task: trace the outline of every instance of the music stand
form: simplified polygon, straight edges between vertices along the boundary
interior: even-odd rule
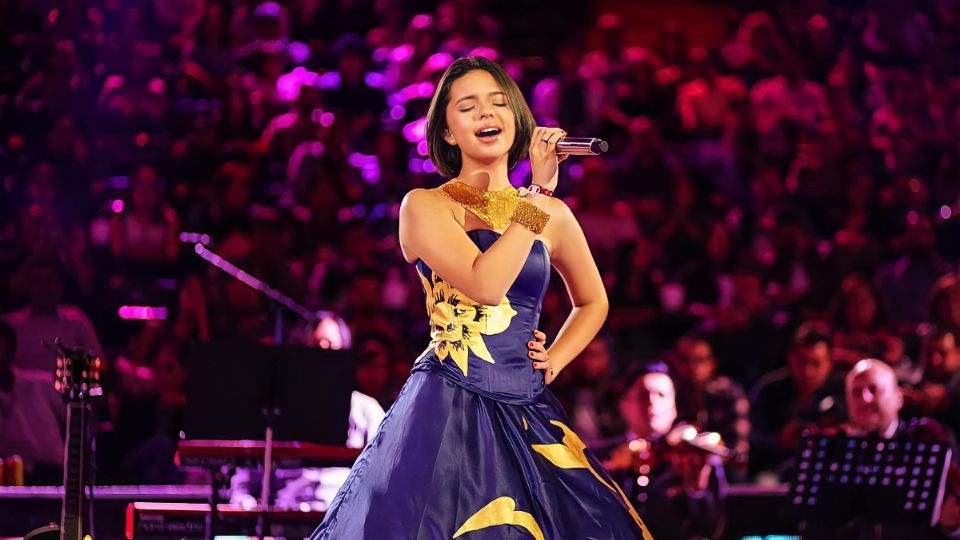
[[[187,356],[187,365],[190,375],[186,383],[185,438],[192,439],[232,440],[244,439],[263,440],[265,432],[274,440],[307,442],[330,445],[343,445],[347,434],[351,395],[354,387],[356,366],[351,351],[310,348],[302,346],[269,346],[255,343],[228,342],[224,343],[202,343],[194,345]],[[211,508],[217,508],[219,483],[218,471],[211,470]],[[272,469],[272,459],[268,443],[264,463],[265,471]],[[211,538],[214,533],[216,518],[213,511],[207,528]]]
[[[788,498],[794,510],[802,517],[818,522],[844,523],[858,517],[878,525],[897,523],[934,526],[938,523],[951,453],[950,447],[945,442],[867,437],[829,436],[808,434],[802,438],[793,470]]]
[[[221,343],[202,343],[194,345],[188,355],[187,364],[190,374],[186,386],[185,434],[188,439],[262,440],[266,424],[265,411],[273,414],[274,440],[309,442],[318,444],[343,445],[347,434],[350,401],[355,382],[355,366],[351,351],[329,350],[299,346],[273,346],[236,342]]]

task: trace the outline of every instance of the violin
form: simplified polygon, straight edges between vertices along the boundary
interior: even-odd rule
[[[720,434],[713,432],[702,432],[690,424],[680,424],[664,435],[655,439],[647,439],[639,438],[628,441],[613,451],[609,461],[604,465],[611,471],[628,471],[637,476],[636,484],[642,488],[648,486],[651,480],[650,475],[660,470],[665,466],[670,465],[679,477],[681,486],[688,491],[702,491],[707,488],[712,467],[723,463],[735,457],[736,453],[725,445]]]

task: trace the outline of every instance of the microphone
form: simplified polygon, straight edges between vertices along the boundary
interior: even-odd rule
[[[596,155],[607,152],[609,146],[607,142],[598,138],[580,137],[563,137],[556,142],[556,154],[579,155]]]

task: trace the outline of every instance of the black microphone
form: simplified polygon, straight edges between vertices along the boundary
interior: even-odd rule
[[[609,146],[607,142],[598,138],[580,137],[563,137],[556,142],[556,154],[579,155],[596,155],[607,152]]]

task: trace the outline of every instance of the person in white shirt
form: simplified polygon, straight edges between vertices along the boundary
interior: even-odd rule
[[[305,502],[315,509],[326,510],[350,471],[348,467],[333,467],[331,468],[307,468],[289,469],[277,472],[277,476],[283,485],[276,491],[276,506],[282,508],[299,508]],[[350,448],[363,448],[376,434],[386,412],[375,398],[353,390],[351,397],[346,444]],[[257,505],[256,495],[259,490],[260,473],[256,469],[238,468],[231,480],[230,503],[250,507]]]
[[[43,372],[47,381],[51,382],[56,363],[56,357],[51,348],[58,337],[65,347],[77,347],[102,355],[102,348],[90,318],[75,306],[62,304],[63,285],[62,270],[57,261],[50,259],[35,259],[27,263],[25,280],[28,305],[3,317],[14,328],[17,338],[17,345],[14,357],[14,367],[23,370]]]
[[[15,345],[12,366],[13,384],[10,398],[3,407],[0,431],[0,456],[20,455],[24,461],[27,483],[60,484],[63,460],[63,437],[66,409],[62,398],[54,388],[56,356],[52,348],[57,338],[67,347],[78,347],[99,355],[102,349],[90,319],[79,308],[61,304],[62,286],[61,270],[56,261],[47,259],[33,259],[26,267],[28,303],[26,307],[8,314],[4,318],[15,333]]]

